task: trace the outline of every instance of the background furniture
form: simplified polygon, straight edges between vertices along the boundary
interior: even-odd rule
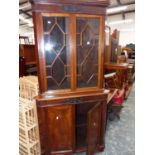
[[[105,73],[108,72],[117,71],[118,80],[118,84],[117,85],[119,89],[123,88],[125,84],[126,86],[127,82],[127,75],[128,63],[105,63],[104,65]]]
[[[119,45],[119,35],[120,33],[116,28],[111,35],[111,55],[110,62],[116,63],[117,62],[117,58],[119,54],[120,56],[121,49]]]
[[[30,64],[36,64],[36,60],[35,49],[35,45],[21,44],[19,46],[19,55],[25,58],[26,59],[26,63],[27,65]]]
[[[108,89],[113,88],[117,88],[118,81],[117,77],[116,72],[111,72],[113,73],[105,74],[104,76],[105,84],[105,88]]]
[[[40,95],[36,98],[41,141],[42,154],[69,154],[86,151],[88,155],[92,155],[97,151],[103,151],[104,147],[104,140],[106,116],[107,93],[103,90],[103,69],[104,47],[104,28],[106,8],[109,2],[106,0],[96,1],[98,0],[81,0],[77,1],[73,0],[60,1],[52,0],[33,0],[32,5],[35,33],[36,48],[37,54],[39,83]]]
[[[117,80],[118,80],[117,77],[116,72],[112,72],[114,73],[105,74],[104,77],[105,81],[105,85],[106,89],[108,89],[110,91],[108,95],[107,108],[107,115],[106,117],[107,121],[110,120],[112,121],[116,116],[119,120],[120,118],[120,112],[123,107],[124,106],[122,106],[125,94],[124,88],[120,89],[115,89],[118,88],[117,83],[118,83]]]
[[[123,52],[121,55],[117,57],[117,63],[126,63],[127,61],[127,59],[125,55],[124,54]]]
[[[111,28],[109,26],[105,26],[105,46],[104,59],[105,64],[106,62],[110,62],[111,56]]]
[[[20,44],[19,47],[19,56],[23,58],[24,58],[25,62],[25,68],[26,70],[24,76],[29,75],[37,75],[36,60],[35,49],[35,45],[24,44]]]
[[[19,77],[25,76],[26,74],[26,67],[25,58],[23,57],[19,57]]]
[[[19,102],[19,151],[20,155],[39,155],[41,154],[40,143],[39,133],[38,124],[37,111],[36,107],[36,103],[34,99],[34,97],[38,95],[38,81],[37,77],[33,76],[28,76],[24,77],[20,77],[19,84],[19,97],[20,95]]]
[[[134,44],[129,44],[129,47],[131,46],[131,48],[127,48],[128,47],[122,48],[122,52],[126,51],[128,56],[128,58],[126,62],[129,63],[128,68],[128,80],[131,85],[134,81],[135,77],[135,64],[134,49]]]
[[[111,62],[116,63],[117,61],[117,57],[120,55],[121,51],[121,46],[119,44],[119,31],[115,29],[112,33],[111,35],[111,28],[108,26],[106,26],[105,35],[106,33],[105,37],[106,35],[105,40],[105,55],[104,53],[105,59],[105,63],[109,63]]]
[[[104,65],[105,73],[107,73],[116,72],[117,78],[118,79],[117,82],[117,89],[121,89],[124,88],[125,90],[125,98],[126,100],[130,92],[132,85],[129,85],[128,76],[128,68],[129,64],[127,63],[105,63]]]

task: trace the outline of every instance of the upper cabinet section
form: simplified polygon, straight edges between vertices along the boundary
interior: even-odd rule
[[[32,4],[32,11],[40,12],[53,13],[84,13],[94,15],[105,15],[106,13],[106,8],[109,4],[109,1],[107,0],[31,0]]]
[[[38,64],[38,70],[40,93],[46,95],[63,94],[87,92],[102,91],[103,87],[103,74],[104,46],[104,41],[105,16],[106,6],[108,5],[108,1],[104,0],[97,1],[93,0],[77,0],[79,1],[71,0],[32,0],[32,6],[34,25],[36,45],[36,52]]]
[[[100,31],[101,18],[100,16],[78,15],[48,14],[42,15],[43,29],[43,37],[44,47],[43,54],[44,52],[45,74],[45,78],[47,90],[51,90],[72,89],[74,86],[74,89],[85,88],[91,87],[98,88],[99,78],[99,73],[101,69],[99,65],[99,56],[101,51],[99,46],[99,42],[101,46],[100,36],[102,35]],[[71,25],[71,19],[75,24],[76,25]],[[71,31],[75,29],[75,32]],[[75,42],[75,46],[73,45]],[[71,57],[72,54],[72,59]]]

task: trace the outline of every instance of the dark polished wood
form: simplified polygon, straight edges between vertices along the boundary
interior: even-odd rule
[[[101,111],[100,104],[102,103],[98,103],[89,111],[88,112],[88,124],[87,128],[88,132],[87,130],[88,137],[87,135],[88,139],[88,145],[87,154],[90,155],[94,154],[95,153],[95,149],[96,149],[99,142],[100,124],[101,126],[100,121],[101,117],[100,113],[101,115]]]
[[[111,28],[110,27],[106,25],[105,28],[105,46],[104,59],[104,63],[110,62],[111,52]]]
[[[35,75],[37,74],[36,65],[37,62],[36,61],[35,46],[36,45],[24,44],[19,44],[19,53],[20,59],[21,57],[25,59],[21,61],[21,59],[20,60],[20,66],[19,64],[20,73],[20,75],[23,70],[23,74],[22,76],[30,75],[31,74]],[[22,63],[23,62],[25,63]]]
[[[38,81],[39,79],[39,87],[40,93],[44,92],[47,88],[47,86],[45,76],[46,72],[45,71],[45,66],[44,68],[45,64],[44,53],[43,47],[44,49],[43,30],[43,24],[41,14],[40,14],[36,12],[34,13],[33,14],[33,19],[35,27],[34,27],[35,43],[36,41],[35,51],[37,58],[38,75],[39,76]]]
[[[29,64],[36,64],[36,60],[35,49],[35,45],[32,45],[20,44],[20,48],[19,53],[20,56],[24,57],[26,62],[24,63]]]
[[[128,67],[128,63],[104,63],[104,68],[109,69],[119,69],[126,70]]]
[[[94,6],[105,7],[109,5],[109,0],[31,0],[32,3],[39,4],[51,4],[49,5],[57,4],[62,5],[60,4],[66,5],[64,4],[75,5],[79,5]]]
[[[19,77],[25,76],[26,74],[26,67],[25,58],[23,57],[19,57]]]
[[[86,1],[82,0],[77,1],[73,0],[32,0],[32,6],[34,25],[38,71],[40,94],[36,97],[41,145],[42,154],[48,155],[53,154],[72,154],[76,152],[81,152],[85,151],[90,155],[94,154],[97,151],[104,151],[104,142],[106,115],[106,107],[108,94],[103,88],[103,75],[104,53],[104,35],[106,6],[108,5],[109,1],[105,0],[100,1],[96,0],[95,1],[89,0]]]
[[[89,151],[97,151],[97,147],[104,148],[104,143],[103,139],[105,126],[106,115],[105,114],[106,110],[107,98],[107,94],[99,93],[93,96],[88,94],[81,97],[81,95],[76,97],[73,95],[66,97],[68,98],[63,98],[59,99],[58,97],[53,97],[51,101],[47,98],[42,98],[42,100],[37,97],[38,116],[40,136],[41,142],[42,151],[46,154],[52,154],[59,153],[57,154],[68,152],[78,152],[83,148],[87,146],[91,149]],[[92,123],[99,124],[98,128],[93,129]],[[91,143],[87,145],[87,139]],[[96,106],[98,111],[94,110]],[[92,149],[92,144],[94,148],[93,150]],[[92,131],[94,135],[92,136]],[[94,136],[98,136],[95,138]]]
[[[116,71],[116,73],[118,78],[117,82],[118,80],[118,84],[117,85],[119,89],[123,89],[122,88],[127,86],[128,82],[127,79],[128,79],[127,75],[128,69],[128,63],[106,63],[104,64],[105,72],[108,71],[106,72],[111,71]]]
[[[129,64],[127,63],[105,63],[104,66],[105,72],[109,73],[110,72],[115,71],[118,79],[117,80],[117,89],[121,89],[124,88],[125,90],[125,95],[126,93],[125,98],[125,99],[127,98],[129,90],[128,75],[128,68]]]
[[[74,109],[74,105],[67,105],[63,106],[59,106],[51,107],[46,108],[47,112],[46,110],[47,126],[48,136],[47,136],[49,140],[48,141],[48,146],[49,150],[51,148],[53,149],[49,152],[52,154],[56,153],[56,152],[61,150],[64,151],[69,151],[70,153],[70,150],[73,151],[74,145],[74,141],[73,137],[76,137],[72,134],[75,134],[74,129]]]

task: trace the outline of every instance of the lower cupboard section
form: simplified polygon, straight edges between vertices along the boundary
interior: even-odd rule
[[[51,105],[53,106],[48,105],[47,107],[39,107],[38,105],[38,116],[40,133],[41,141],[41,146],[42,154],[48,155],[55,154],[71,154],[77,152],[81,152],[86,151],[88,155],[92,155],[96,152],[98,147],[100,146],[104,147],[103,140],[102,141],[104,135],[103,132],[104,132],[103,128],[105,123],[105,115],[103,112],[107,111],[104,109],[106,104],[102,101],[96,101],[94,102],[85,102],[78,104],[68,104],[56,106]]]

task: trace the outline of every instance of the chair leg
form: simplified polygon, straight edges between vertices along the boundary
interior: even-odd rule
[[[120,114],[118,113],[116,113],[116,117],[120,120]]]

